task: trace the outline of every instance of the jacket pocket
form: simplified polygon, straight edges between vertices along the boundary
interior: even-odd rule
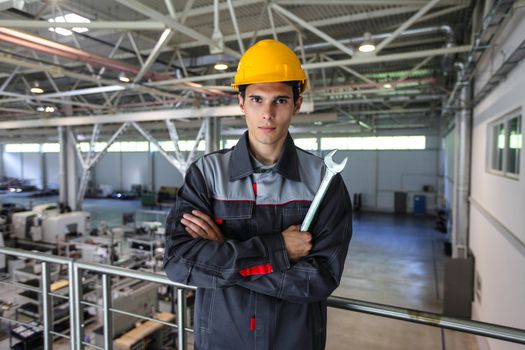
[[[253,236],[252,221],[254,206],[254,202],[250,201],[224,201],[214,200],[213,203],[214,218],[226,238],[235,239],[241,241],[243,241]]]

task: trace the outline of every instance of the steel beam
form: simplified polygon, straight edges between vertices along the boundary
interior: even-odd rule
[[[141,69],[135,77],[133,82],[137,83],[141,81],[144,76],[149,70],[155,62],[160,54],[162,49],[169,41],[172,37],[174,32],[172,29],[166,29],[161,35],[147,59],[142,66]]]
[[[93,30],[104,29],[129,31],[130,30],[161,30],[165,29],[166,25],[157,21],[94,21],[89,23],[65,22],[56,22],[52,23],[42,20],[0,20],[0,27],[30,29],[46,29],[50,27],[59,28],[71,29],[75,27],[84,27]]]
[[[12,72],[6,79],[3,83],[1,87],[0,86],[0,91],[4,91],[9,84],[12,80],[14,77],[18,72],[20,68],[20,67],[17,66]]]
[[[131,32],[128,32],[127,35],[129,41],[135,53],[135,55],[141,66],[141,68],[144,64],[144,62],[141,53]],[[154,47],[150,53],[156,48]]]
[[[355,6],[359,5],[368,6],[376,5],[377,6],[407,5],[418,6],[423,6],[428,4],[428,0],[359,0],[326,0],[321,3],[324,5],[338,5]],[[275,3],[287,5],[319,5],[321,1],[317,0],[274,0]],[[448,5],[467,4],[470,2],[467,0],[442,0],[443,5]]]
[[[126,113],[98,116],[87,116],[83,117],[79,116],[48,119],[50,118],[41,119],[12,121],[0,122],[0,129],[12,129],[31,128],[61,126],[71,126],[114,123],[149,121],[156,121],[170,119],[189,119],[209,116],[212,117],[238,116],[242,114],[238,105],[229,105],[231,106],[210,107],[195,109],[163,110],[144,112]],[[313,103],[303,102],[300,112],[313,112]]]
[[[194,30],[178,22],[177,20],[163,14],[141,3],[136,0],[114,0],[119,3],[136,11],[151,18],[159,21],[167,25],[174,30],[182,33],[198,41],[203,45],[208,45],[213,46],[215,41]],[[224,52],[229,55],[240,58],[240,53],[225,47]]]
[[[48,65],[38,64],[21,60],[10,55],[4,54],[0,54],[0,62],[8,64],[47,72],[53,76],[66,76],[75,79],[93,82],[94,84],[114,85],[118,85],[131,90],[139,91],[145,93],[149,93],[173,98],[177,98],[179,96],[173,94],[139,85],[128,84],[117,81],[119,80],[101,79],[90,75],[78,73],[61,68],[62,67]]]
[[[316,28],[338,24],[346,24],[350,22],[362,21],[389,16],[410,13],[417,11],[419,7],[408,7],[399,7],[386,9],[343,16],[317,20],[307,22],[312,26]],[[277,34],[287,33],[297,30],[293,25],[283,25],[285,26],[276,27],[275,30]],[[273,30],[269,28],[267,29],[258,30],[258,36],[266,36],[273,35]],[[178,46],[182,49],[199,46],[199,43],[191,42],[183,43]],[[226,43],[237,40],[236,34],[223,36]],[[254,32],[253,31],[241,33],[241,39],[249,39],[253,36]]]
[[[232,2],[232,0],[227,0],[228,7],[232,21],[237,38],[238,44],[242,54],[246,50],[244,49],[244,45],[241,37],[234,8]],[[273,25],[273,18],[271,18],[271,22]]]
[[[171,164],[184,176],[187,169],[186,164],[181,162],[177,159],[164,150],[158,141],[147,131],[138,124],[135,121],[130,124],[140,133],[151,143],[155,145],[158,149],[159,153]]]
[[[165,122],[169,132],[170,138],[174,145],[176,158],[182,163],[185,162],[184,158],[180,150],[179,145],[178,143],[179,139],[177,131],[175,124],[172,120],[167,119]]]
[[[443,0],[431,0],[420,9],[419,11],[406,21],[393,32],[392,35],[385,39],[380,43],[378,44],[374,53],[377,54],[391,42],[397,38],[398,36],[426,13],[440,1]]]
[[[400,61],[412,59],[422,58],[430,56],[435,56],[459,53],[470,52],[471,46],[469,45],[468,45],[454,47],[417,51],[395,54],[384,55],[368,57],[356,57],[351,59],[339,60],[331,62],[318,62],[306,64],[303,68],[312,69],[335,67],[345,65],[349,66],[371,64],[382,62]]]
[[[436,56],[459,53],[470,52],[471,46],[469,45],[455,47],[435,49],[409,52],[368,57],[356,57],[349,59],[339,60],[335,60],[327,62],[314,62],[305,64],[303,68],[308,70],[326,68],[363,65],[384,62],[409,60],[410,59],[424,58],[430,56]],[[149,83],[145,85],[152,86],[172,85],[188,82],[206,81],[210,80],[231,78],[235,75],[234,71],[230,73],[224,73],[207,75],[177,79]]]
[[[353,56],[354,53],[352,49],[342,44],[341,43],[317,28],[306,21],[280,6],[274,3],[269,5],[272,9],[276,11],[282,15],[297,23],[309,31],[310,31],[333,45],[334,46],[351,56]],[[438,0],[432,0],[435,1],[440,1]]]
[[[339,68],[345,71],[368,83],[374,83],[376,82],[372,80],[363,75],[356,71],[348,67],[344,66],[339,66]],[[327,61],[332,62],[336,60],[326,55],[322,54],[322,57]]]

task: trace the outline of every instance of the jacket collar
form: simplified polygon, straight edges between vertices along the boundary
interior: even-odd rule
[[[255,170],[250,158],[248,136],[248,130],[241,137],[233,150],[229,165],[229,180],[234,181],[251,175]],[[280,157],[277,162],[275,170],[285,178],[295,181],[300,181],[297,152],[292,138],[288,132]]]

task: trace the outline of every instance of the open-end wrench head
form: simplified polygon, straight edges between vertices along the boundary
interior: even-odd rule
[[[344,168],[348,159],[347,156],[342,162],[338,163],[334,162],[332,157],[336,152],[338,150],[334,150],[330,152],[324,157],[325,166],[326,165],[328,170],[335,174],[336,173],[340,173]]]

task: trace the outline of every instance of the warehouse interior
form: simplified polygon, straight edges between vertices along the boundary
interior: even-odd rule
[[[309,79],[301,110],[292,121],[290,132],[297,146],[320,157],[337,148],[335,160],[349,159],[342,175],[353,202],[353,235],[341,283],[332,296],[513,328],[522,343],[329,307],[326,349],[420,349],[525,350],[525,157],[522,151],[525,68],[525,0],[517,0],[169,0],[0,0],[0,295],[0,349],[50,348],[57,349],[193,349],[193,291],[157,283],[163,275],[165,221],[190,164],[206,153],[233,147],[247,128],[232,83],[240,56],[258,40],[275,38],[295,51]],[[129,277],[118,268],[144,274],[145,280]],[[44,263],[31,254],[62,258]],[[49,297],[42,290],[51,287]]]

